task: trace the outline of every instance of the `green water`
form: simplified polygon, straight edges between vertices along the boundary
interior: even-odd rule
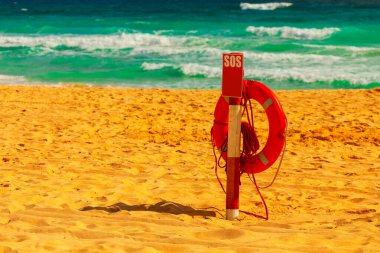
[[[2,0],[0,7],[0,83],[43,83],[48,84],[79,83],[102,86],[157,87],[188,89],[219,89],[221,81],[221,53],[239,51],[245,54],[245,77],[262,81],[272,88],[281,89],[370,88],[380,86],[380,1],[299,1],[289,1],[286,7],[279,7],[269,11],[266,2],[249,1],[247,5],[241,5],[242,1],[213,0],[209,1],[80,1],[66,1],[62,3],[37,0],[11,2]]]

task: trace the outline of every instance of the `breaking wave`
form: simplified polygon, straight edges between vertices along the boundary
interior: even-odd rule
[[[369,73],[365,76],[359,76],[352,72],[353,68],[347,67],[346,69],[342,68],[335,69],[331,67],[329,70],[325,68],[305,67],[298,67],[300,68],[282,69],[263,69],[259,68],[252,71],[248,71],[246,75],[249,77],[252,77],[270,80],[284,80],[310,84],[321,83],[325,83],[332,84],[337,82],[346,83],[353,85],[367,85],[373,83],[380,83],[380,74],[374,73],[375,72]]]
[[[55,48],[60,46],[64,46],[74,48],[78,48],[91,51],[98,49],[115,49],[132,48],[140,46],[173,46],[179,44],[181,44],[186,41],[186,37],[177,37],[160,35],[156,35],[144,33],[119,33],[121,34],[105,35],[59,35],[37,36],[14,36],[6,35],[0,36],[0,47],[28,47],[32,48],[36,47]]]
[[[197,76],[211,78],[216,78],[220,76],[221,72],[220,68],[216,67],[209,66],[203,65],[197,63],[193,63],[179,64],[180,65],[161,63],[162,64],[150,63],[144,62],[141,66],[142,69],[146,71],[154,70],[158,70],[169,67],[169,68],[173,69],[178,70],[181,74],[189,76]]]
[[[380,48],[370,47],[366,47],[348,46],[344,46],[326,45],[322,45],[304,44],[299,44],[299,45],[310,48],[324,49],[331,50],[343,50],[349,52],[355,53],[370,52],[380,52]]]
[[[21,76],[4,75],[0,75],[0,83],[3,84],[12,84],[25,83],[27,81],[25,77]]]
[[[141,66],[143,70],[149,71],[150,70],[158,70],[163,68],[172,66],[172,65],[164,63],[150,63],[144,62]]]
[[[265,80],[279,80],[310,84],[319,83],[325,83],[332,84],[337,82],[346,83],[353,85],[367,85],[371,83],[380,83],[380,74],[375,72],[368,72],[366,76],[359,76],[355,74],[350,66],[338,68],[329,68],[329,70],[323,67],[314,67],[310,66],[304,67],[295,67],[287,69],[282,68],[270,69],[259,66],[253,69],[245,69],[245,78],[247,79],[251,78]],[[146,71],[157,70],[167,68],[177,70],[180,74],[192,77],[220,78],[222,71],[221,67],[209,66],[196,63],[178,64],[180,65],[172,64],[153,64],[144,62],[140,67]]]
[[[330,37],[334,33],[341,31],[339,28],[320,28],[322,29],[314,28],[304,28],[286,27],[288,26],[280,27],[264,27],[262,26],[258,27],[250,26],[245,30],[258,36],[279,36],[283,38],[287,38],[305,40],[319,40],[324,39]]]
[[[249,3],[241,3],[240,6],[242,10],[254,9],[255,10],[274,10],[280,8],[284,8],[289,7],[293,5],[292,3],[284,2],[274,2],[272,3],[253,4]]]

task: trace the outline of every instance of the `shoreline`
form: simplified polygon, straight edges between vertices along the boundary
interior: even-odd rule
[[[356,90],[275,90],[287,116],[289,124],[287,150],[277,179],[272,187],[262,191],[269,209],[269,221],[264,221],[242,213],[238,221],[224,221],[225,197],[215,177],[213,167],[214,163],[209,133],[213,120],[213,111],[221,90],[193,90],[153,89],[112,89],[101,87],[65,87],[59,89],[43,86],[0,86],[0,168],[2,175],[0,183],[0,226],[3,232],[0,236],[0,250],[7,252],[49,251],[56,252],[105,252],[109,251],[144,252],[233,252],[241,253],[256,252],[360,252],[376,252],[380,245],[377,233],[380,226],[380,208],[377,198],[380,188],[379,179],[380,119],[380,89]],[[264,210],[259,197],[246,175],[242,175],[240,209],[262,215]],[[265,139],[266,117],[257,107],[255,124],[259,137]],[[276,166],[256,176],[261,186],[271,182]],[[225,184],[225,175],[222,170],[218,173]]]
[[[45,87],[50,88],[48,87],[55,88],[103,88],[108,89],[106,88],[115,89],[137,89],[135,90],[144,89],[170,90],[187,91],[191,91],[195,90],[200,91],[216,91],[221,90],[221,83],[220,88],[210,89],[204,89],[200,88],[188,89],[167,87],[135,87],[131,86],[113,85],[104,85],[84,83],[77,83],[64,83],[58,84],[50,83],[42,84],[44,83],[22,84],[18,84],[0,83],[0,87]],[[380,89],[380,85],[375,87],[363,88],[360,87],[356,88],[330,88],[312,89],[314,88],[306,89],[271,89],[276,92],[279,91],[328,91],[351,90],[360,90],[365,91],[372,90],[376,90]]]

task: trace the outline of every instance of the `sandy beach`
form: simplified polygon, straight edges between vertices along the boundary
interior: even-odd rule
[[[132,89],[81,87],[2,86],[0,93],[0,252],[219,252],[380,252],[380,89],[362,90],[344,90],[276,91],[288,118],[289,124],[286,153],[277,180],[271,188],[262,190],[269,209],[269,220],[265,221],[242,213],[237,221],[225,221],[225,197],[214,175],[214,160],[210,140],[210,130],[213,120],[213,110],[221,91],[195,90]],[[262,215],[264,210],[259,197],[247,175],[242,175],[240,209]],[[275,167],[255,176],[261,186],[269,184],[275,172]],[[261,141],[265,141],[265,116],[258,111],[256,125]],[[225,173],[220,171],[221,178],[225,183]]]

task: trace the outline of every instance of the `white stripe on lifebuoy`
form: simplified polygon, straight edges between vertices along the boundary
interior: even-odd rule
[[[267,110],[268,107],[273,104],[273,100],[270,98],[268,98],[262,105],[265,111],[266,110]]]
[[[269,162],[265,155],[262,153],[264,152],[260,152],[258,155],[259,158],[261,162],[265,165],[267,165]]]

